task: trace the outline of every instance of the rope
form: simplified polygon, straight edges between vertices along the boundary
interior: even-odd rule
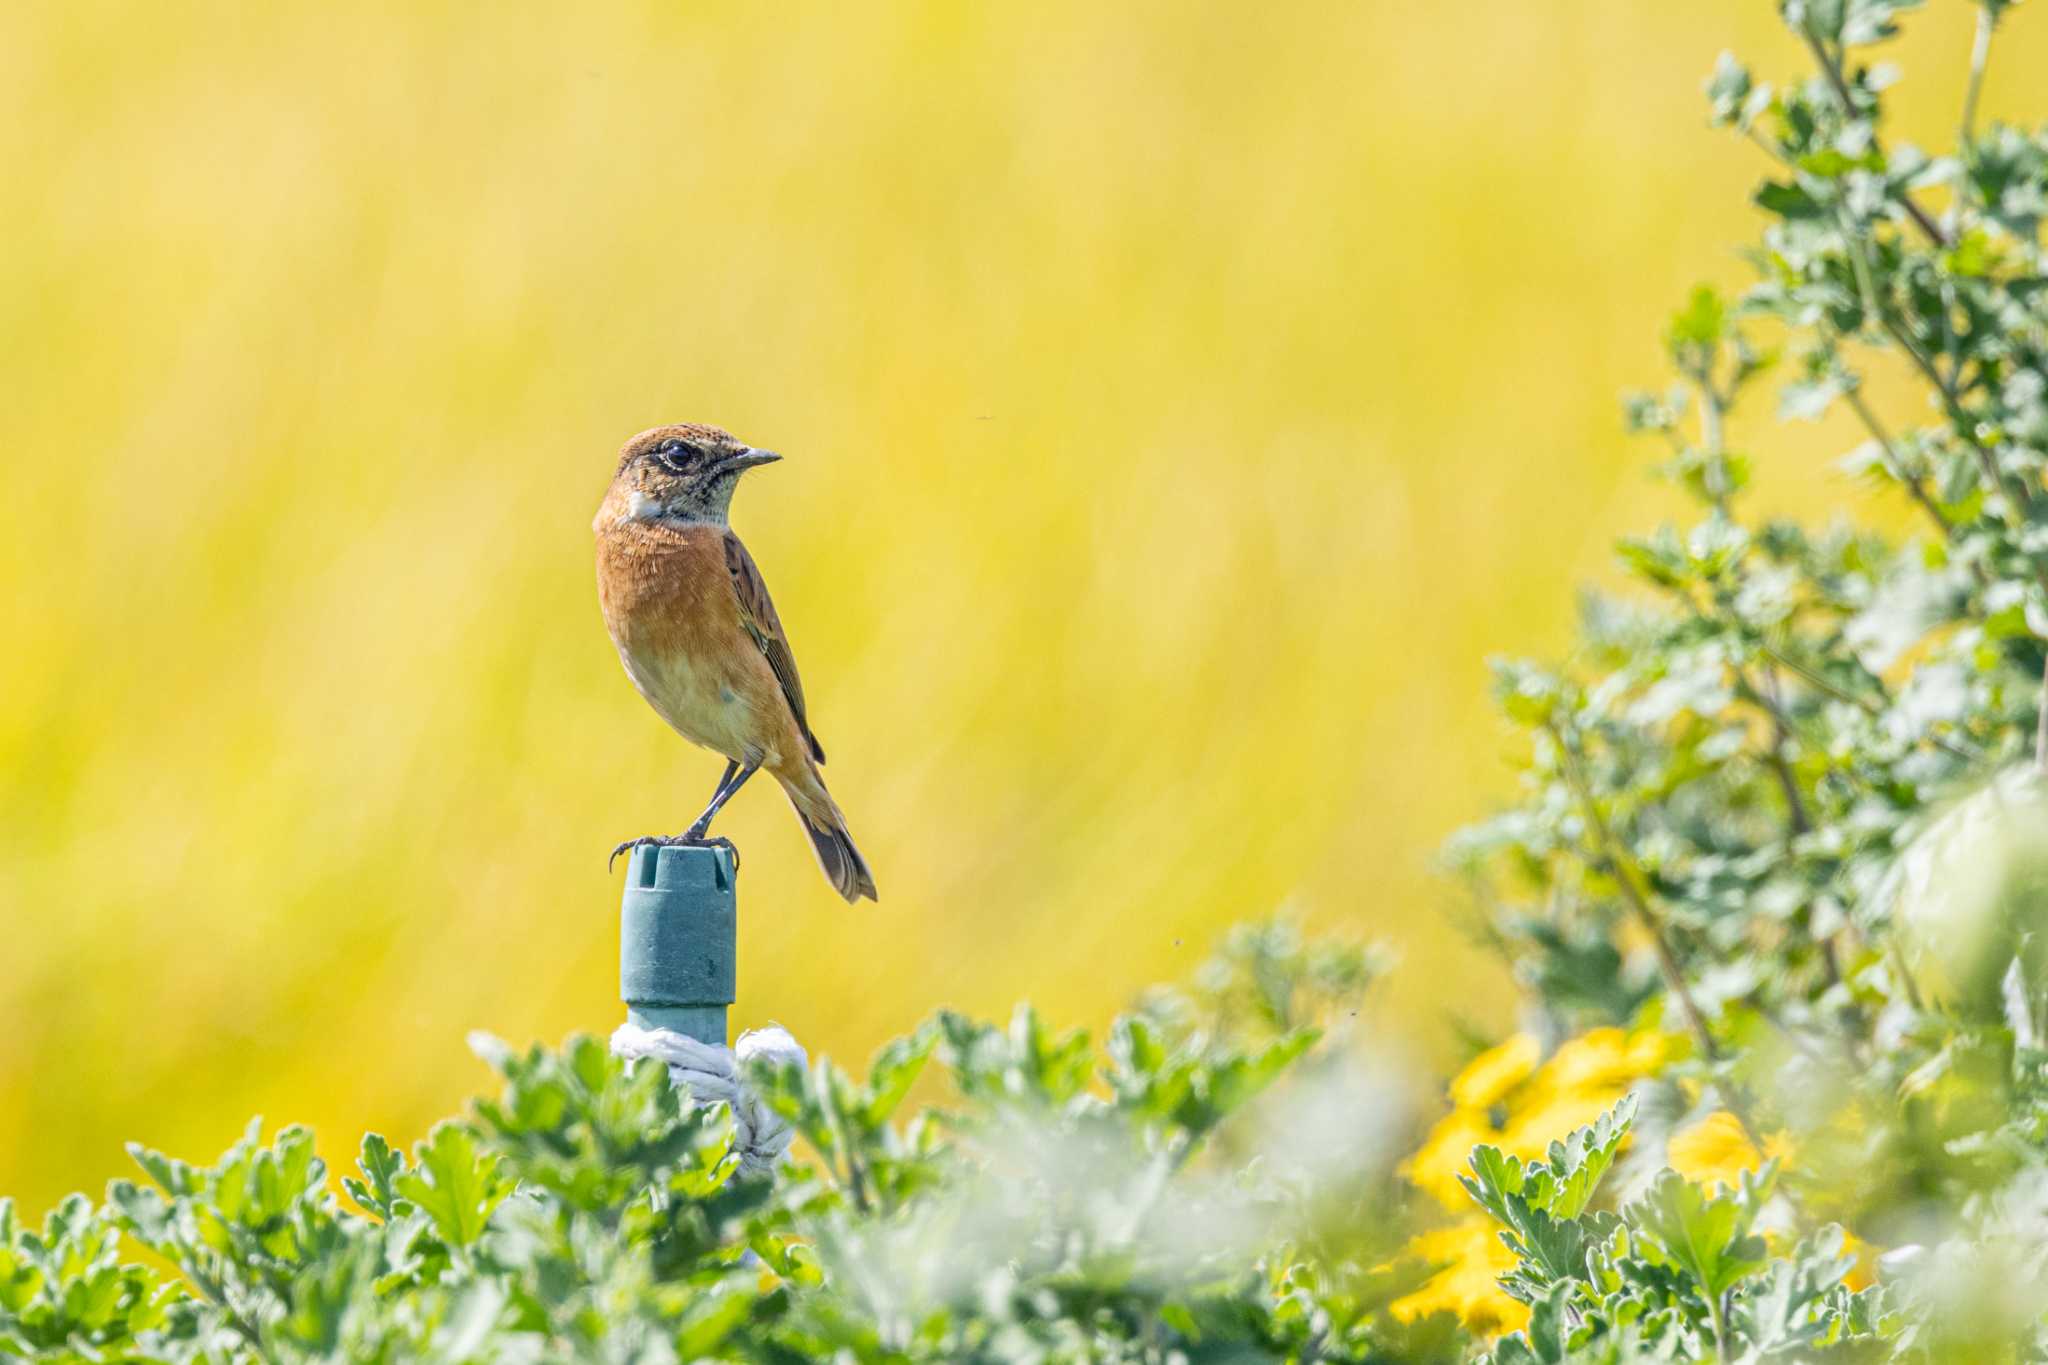
[[[795,1129],[741,1082],[741,1066],[756,1059],[808,1066],[808,1057],[802,1046],[779,1024],[741,1034],[734,1049],[704,1043],[668,1029],[644,1029],[630,1022],[621,1025],[610,1038],[611,1053],[631,1061],[646,1057],[657,1058],[668,1066],[672,1085],[688,1088],[690,1102],[729,1105],[733,1124],[733,1150],[738,1156],[740,1174],[751,1175],[771,1171],[793,1142]]]

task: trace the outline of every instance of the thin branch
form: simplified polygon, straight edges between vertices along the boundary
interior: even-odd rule
[[[1949,246],[1948,240],[1940,227],[1911,197],[1902,187],[1898,193],[1899,201],[1910,217],[1935,246],[1945,249]]]
[[[1742,130],[1747,137],[1769,157],[1781,165],[1789,167],[1793,164],[1781,149],[1762,136],[1753,125],[1745,125]]]
[[[182,1259],[179,1266],[205,1297],[224,1311],[229,1326],[245,1339],[250,1346],[260,1351],[262,1347],[261,1334],[254,1324],[230,1302],[225,1281],[209,1275],[192,1259]]]
[[[2037,717],[2035,762],[2037,773],[2048,779],[2048,665],[2044,665],[2042,688]]]
[[[1974,152],[1975,128],[1981,91],[1996,21],[1990,5],[1980,5],[1971,57],[1970,69],[1961,116],[1960,142],[1966,152]]]
[[[1650,906],[1646,891],[1636,883],[1635,874],[1596,803],[1572,745],[1560,726],[1553,723],[1549,730],[1559,746],[1567,778],[1580,800],[1601,860],[1621,890],[1624,899],[1648,935],[1668,990],[1677,1001],[1705,1057],[1711,1060],[1720,1055],[1701,1011],[1692,996],[1662,923]]]
[[[1909,1003],[1915,1011],[1924,1010],[1925,1006],[1923,995],[1896,939],[1890,944],[1889,953],[1892,967],[1905,991]]]
[[[1952,426],[1969,446],[1990,491],[1997,491],[2004,501],[2007,524],[2016,532],[2022,529],[2022,518],[2032,504],[2024,488],[2009,487],[1993,455],[1975,434],[1975,422],[1961,405],[1960,395],[1877,297],[1859,231],[1844,216],[1839,222],[1864,299],[1864,310],[1907,356],[1937,392]],[[2048,572],[2037,567],[2037,576],[2048,589]]]
[[[1724,421],[1726,404],[1704,369],[1696,378],[1700,401],[1700,417],[1701,437],[1704,448],[1716,458],[1725,455]]]
[[[1953,538],[1956,529],[1928,492],[1920,475],[1909,470],[1895,442],[1858,389],[1851,387],[1846,392],[1845,397],[1884,455],[1887,470],[1939,527],[1945,538]]]
[[[1818,672],[1785,655],[1768,645],[1761,644],[1757,647],[1762,656],[1799,677],[1817,690],[1834,699],[1859,707],[1872,716],[1882,715],[1883,704],[1869,698],[1856,696]]]
[[[1936,360],[1946,355],[1948,374],[1947,387],[1953,390],[1959,385],[1967,362],[1958,341],[1953,323],[1953,315],[1959,306],[1952,279],[1944,275],[1939,281],[1942,304],[1938,317],[1941,334],[1941,344]]]
[[[1794,837],[1810,833],[1812,825],[1788,757],[1785,732],[1780,725],[1774,729],[1773,743],[1767,753],[1767,762],[1774,772],[1786,801],[1790,831]]]
[[[1961,405],[1958,394],[1900,325],[1888,315],[1880,312],[1878,322],[1939,393],[1945,411],[1953,427],[1969,446],[1990,491],[1999,492],[2006,504],[2006,519],[2011,529],[2020,530],[2031,501],[2023,487],[2009,485],[1989,448],[1977,437],[1974,420]],[[2043,577],[2043,584],[2048,587],[2048,577]]]
[[[1824,695],[1859,708],[1872,717],[1881,717],[1890,701],[1888,693],[1883,702],[1851,693],[1822,674],[1760,641],[1755,645],[1759,655],[1802,679]],[[1922,736],[1925,742],[1966,763],[1976,764],[1982,761],[1981,754],[1933,734]],[[1673,588],[1673,594],[1695,618],[1712,625],[1718,618],[1700,607],[1688,591]],[[1883,685],[1879,681],[1878,690],[1883,693]]]
[[[1792,736],[1789,720],[1783,708],[1775,673],[1767,669],[1763,676],[1764,686],[1759,686],[1742,671],[1737,669],[1737,679],[1741,686],[1765,712],[1772,726],[1772,740],[1765,756],[1766,763],[1776,778],[1786,802],[1789,831],[1793,839],[1811,832],[1813,825],[1789,757],[1789,747]],[[1841,983],[1842,977],[1839,956],[1832,935],[1814,938],[1830,985]]]
[[[1792,733],[1775,685],[1775,675],[1767,671],[1764,676],[1766,685],[1761,685],[1744,670],[1736,668],[1735,677],[1740,689],[1765,715],[1772,727],[1773,738],[1764,755],[1765,762],[1773,771],[1785,796],[1790,833],[1795,837],[1811,832],[1812,824],[1788,757],[1788,748]]]
[[[1873,717],[1882,716],[1885,707],[1876,701],[1849,692],[1819,673],[1767,645],[1759,644],[1758,649],[1762,656],[1783,667],[1827,696],[1860,708]],[[1974,764],[1981,762],[1981,755],[1931,732],[1923,737],[1926,742],[1964,762]]]
[[[1711,353],[1696,369],[1681,366],[1682,371],[1693,386],[1698,398],[1700,451],[1708,460],[1704,470],[1706,492],[1716,510],[1726,516],[1730,491],[1726,475],[1725,419],[1729,401],[1716,386],[1713,380],[1714,357]]]
[[[1808,24],[1800,24],[1801,33],[1842,108],[1845,117],[1853,120],[1859,116],[1858,105],[1842,71],[1840,64]],[[1950,245],[1941,227],[1902,189],[1898,193],[1899,202],[1909,216],[1934,245],[1945,248]],[[1883,157],[1881,145],[1873,130],[1871,144],[1872,152]]]

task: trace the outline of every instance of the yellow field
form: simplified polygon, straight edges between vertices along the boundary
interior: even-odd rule
[[[1142,984],[1183,971],[1224,923],[1295,900],[1310,921],[1384,935],[1406,955],[1386,1008],[1388,1034],[1426,1066],[1449,1060],[1454,1017],[1497,1029],[1513,1014],[1504,978],[1458,929],[1459,894],[1430,870],[1437,840],[1505,790],[1504,732],[1490,721],[1483,657],[1564,646],[1575,580],[1604,574],[1609,540],[1677,507],[1615,418],[1618,389],[1657,381],[1661,320],[1698,277],[1736,284],[1757,155],[1707,127],[1698,84],[1723,46],[1784,70],[1795,60],[1764,2],[1224,5],[564,6],[542,11],[409,2],[350,5],[23,5],[0,14],[0,163],[10,190],[0,309],[8,366],[0,508],[0,1186],[32,1207],[121,1170],[123,1138],[209,1156],[254,1112],[318,1124],[333,1158],[367,1125],[408,1140],[484,1082],[463,1031],[547,1039],[616,1023],[614,840],[684,824],[720,767],[671,736],[629,689],[597,619],[588,524],[620,439],[659,420],[712,420],[790,457],[743,487],[734,517],[769,577],[803,665],[834,788],[883,888],[879,909],[838,903],[773,788],[749,789],[721,824],[744,845],[741,1025],[777,1018],[813,1047],[856,1059],[942,1002],[990,1013],[1028,994],[1060,1018],[1097,1023]],[[1910,141],[1944,136],[1967,56],[1970,7],[1939,0],[1902,48]],[[1736,434],[1766,436],[1765,503],[1874,512],[1828,465],[1847,429],[1771,434],[1763,412]],[[1994,65],[1986,108],[2001,113],[2048,56],[2048,20],[2027,6]]]

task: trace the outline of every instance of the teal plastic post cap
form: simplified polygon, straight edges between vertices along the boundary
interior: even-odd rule
[[[644,1028],[667,1028],[708,1044],[727,1044],[727,1010],[736,997],[736,924],[735,867],[724,848],[643,845],[631,850],[621,908],[621,997],[627,1007],[629,1021]]]

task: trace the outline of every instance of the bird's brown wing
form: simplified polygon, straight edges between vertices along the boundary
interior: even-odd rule
[[[825,753],[809,726],[804,695],[793,654],[761,573],[746,548],[736,535],[728,530],[724,537],[725,558],[744,627],[765,656],[780,685],[801,733],[809,744],[814,761],[824,763]]]

